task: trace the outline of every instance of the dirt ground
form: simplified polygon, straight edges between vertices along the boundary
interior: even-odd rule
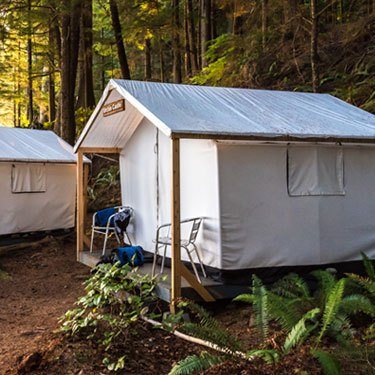
[[[89,269],[76,261],[73,239],[60,240],[52,237],[49,242],[41,245],[35,249],[25,249],[16,251],[0,256],[0,270],[5,271],[0,278],[0,374],[8,374],[15,373],[19,364],[28,354],[37,352],[40,346],[49,342],[52,333],[58,326],[57,319],[69,308],[83,291],[82,282],[89,273]]]
[[[0,375],[21,374],[99,374],[108,373],[101,362],[102,354],[94,342],[67,339],[56,331],[59,325],[58,320],[74,303],[84,290],[82,283],[89,274],[89,268],[75,261],[75,245],[72,238],[59,239],[51,237],[48,241],[35,248],[23,249],[0,256]],[[131,360],[126,366],[128,374],[159,374],[168,373],[174,363],[187,355],[200,352],[201,348],[179,339],[174,336],[147,326],[138,326],[137,337],[127,354]]]

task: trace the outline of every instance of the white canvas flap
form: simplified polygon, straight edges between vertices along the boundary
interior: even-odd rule
[[[345,195],[344,184],[344,175],[343,152],[341,146],[323,146],[299,147],[288,147],[288,191],[290,196],[305,196],[328,195]]]
[[[36,163],[32,164],[20,163],[22,164],[12,164],[12,176],[11,180],[12,186],[12,193],[25,193],[46,192],[46,180],[45,165],[40,163]]]

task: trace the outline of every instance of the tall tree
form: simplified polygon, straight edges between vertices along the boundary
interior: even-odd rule
[[[312,82],[312,86],[313,92],[317,92],[319,83],[318,58],[319,60],[318,51],[318,23],[317,4],[317,0],[310,0],[311,27],[310,53],[311,66]]]
[[[262,0],[261,3],[261,8],[262,34],[262,48],[265,49],[267,40],[267,36],[268,20],[268,0]]]
[[[122,29],[120,21],[118,8],[116,0],[109,0],[111,16],[113,31],[114,31],[119,61],[123,80],[124,79],[131,79],[130,71],[128,63],[127,58],[125,47],[122,34]]]
[[[27,19],[28,24],[27,31],[27,50],[28,72],[28,83],[27,87],[28,103],[28,115],[29,127],[33,126],[34,116],[34,111],[33,88],[33,80],[32,76],[33,72],[33,62],[32,39],[32,21],[31,16],[32,4],[31,0],[27,0],[27,15],[28,21]]]
[[[190,43],[189,32],[188,11],[187,2],[185,2],[184,11],[184,31],[185,51],[184,55],[185,67],[185,72],[186,76],[190,77],[192,74],[192,59]]]
[[[211,8],[211,0],[201,0],[201,33],[202,63],[202,67],[207,66],[207,62],[206,55],[209,41],[212,39],[212,26],[211,19],[212,15]]]
[[[150,81],[152,78],[152,70],[151,51],[151,39],[147,37],[145,40],[145,49],[144,47],[145,55],[145,68],[144,77],[146,81]]]
[[[82,0],[82,7],[80,29],[80,44],[79,49],[80,53],[79,86],[77,103],[77,107],[88,108],[93,108],[95,105],[94,86],[93,79],[93,19],[92,0]]]
[[[78,59],[79,37],[79,30],[81,7],[81,0],[68,0],[63,6],[61,14],[61,104],[61,135],[64,140],[73,145],[75,141],[76,130],[75,119],[75,90]]]
[[[186,0],[187,14],[187,27],[189,44],[190,62],[191,60],[192,73],[195,74],[198,72],[199,68],[197,48],[196,39],[196,34],[194,18],[194,13],[193,0]]]
[[[55,56],[56,52],[54,23],[53,14],[52,16],[49,25],[48,51],[48,82],[48,97],[49,101],[48,106],[49,113],[48,118],[49,116],[49,122],[54,124],[56,119],[56,102],[55,79]]]
[[[172,0],[172,38],[173,60],[173,81],[176,83],[181,83],[182,81],[181,56],[180,37],[179,33],[180,31],[180,7],[179,0]]]

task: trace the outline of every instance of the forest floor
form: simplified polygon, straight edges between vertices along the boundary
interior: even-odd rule
[[[74,302],[84,291],[82,283],[89,274],[89,268],[75,261],[75,247],[73,238],[58,239],[50,237],[49,241],[29,251],[27,249],[0,256],[0,335],[0,375],[19,374],[62,374],[109,374],[102,362],[104,349],[92,341],[79,339],[68,339],[57,331],[59,325],[58,320],[66,311],[74,306]],[[159,329],[155,329],[145,323],[136,325],[131,347],[122,348],[126,357],[126,374],[167,374],[176,362],[191,354],[198,354],[207,348],[187,342]],[[310,356],[308,346],[303,346],[274,367],[259,361],[252,363],[240,361],[235,363],[227,362],[205,372],[206,375],[227,374],[320,374],[321,371],[316,361]],[[249,307],[231,303],[216,304],[212,312],[221,323],[250,348],[255,348],[260,345],[261,339],[255,328],[249,325],[250,314]],[[356,367],[345,373],[368,374],[363,366]],[[277,344],[279,334],[276,329],[270,343]]]
[[[72,308],[75,301],[85,291],[82,284],[89,274],[89,269],[75,260],[75,245],[72,239],[59,240],[52,237],[49,242],[29,251],[27,249],[0,256],[0,268],[2,272],[0,279],[0,374],[78,374],[99,374],[107,372],[101,362],[100,349],[92,343],[85,341],[69,341],[56,331],[59,325],[58,320],[68,309]],[[174,336],[146,326],[138,326],[137,337],[129,351],[129,356],[132,360],[126,365],[127,373],[140,374],[168,373],[174,362],[179,360],[192,353],[199,353],[200,349]]]

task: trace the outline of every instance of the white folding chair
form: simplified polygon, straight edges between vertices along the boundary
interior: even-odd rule
[[[201,269],[204,277],[208,277],[206,275],[205,269],[196,245],[195,243],[203,218],[198,217],[196,218],[186,219],[181,221],[181,225],[191,225],[190,231],[187,239],[181,239],[181,247],[185,249],[190,261],[194,272],[197,279],[201,284],[201,280],[192,257],[192,253],[195,253],[200,264]],[[156,238],[153,242],[155,243],[155,249],[153,261],[152,273],[153,277],[155,274],[156,266],[159,254],[159,249],[163,248],[162,262],[161,264],[160,273],[163,273],[166,255],[166,251],[167,247],[172,245],[172,239],[170,235],[171,223],[161,225],[157,229]],[[163,232],[168,232],[164,237],[162,234]]]
[[[94,213],[92,221],[90,251],[91,253],[93,250],[93,246],[95,233],[98,234],[104,235],[104,242],[102,251],[102,255],[105,255],[106,247],[108,239],[114,235],[119,245],[121,245],[121,242],[113,222],[113,219],[117,213],[126,209],[130,210],[130,220],[132,219],[134,211],[131,207],[127,206],[115,206],[114,209],[114,213],[108,217],[107,222],[105,226],[96,225],[96,219],[99,212]],[[132,244],[130,237],[126,230],[123,231],[124,243],[126,238],[130,244]]]

